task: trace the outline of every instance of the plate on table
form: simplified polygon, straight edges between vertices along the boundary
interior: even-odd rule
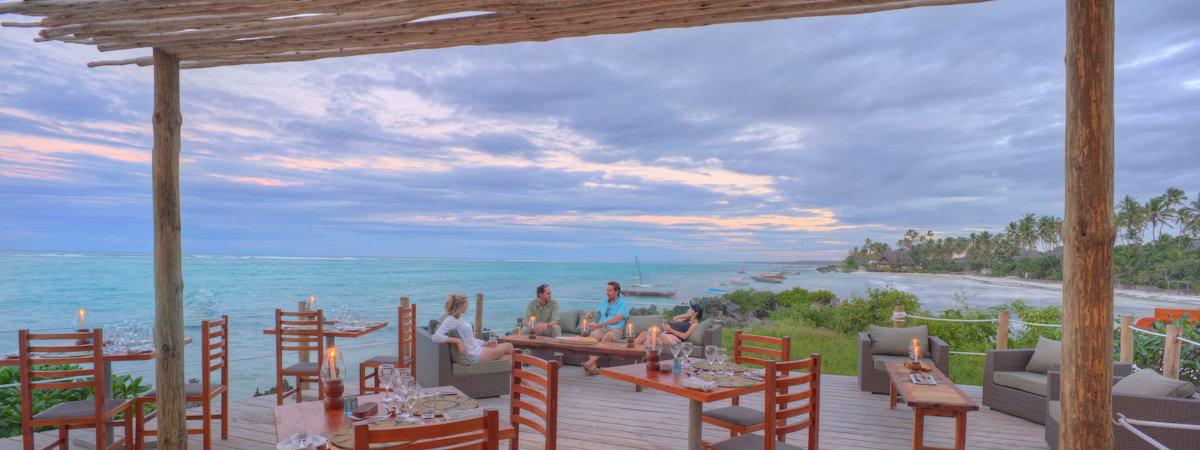
[[[579,336],[572,336],[570,337],[560,337],[556,339],[559,341],[567,344],[574,345],[593,345],[599,342],[597,339],[591,337]]]
[[[695,376],[702,380],[716,382],[719,387],[728,388],[737,388],[754,386],[758,383],[752,379],[736,375],[710,374],[700,374]]]
[[[709,371],[716,370],[720,367],[705,360],[698,360],[693,362],[692,365],[695,369]],[[748,368],[740,364],[734,363],[725,363],[723,369],[735,372],[744,372],[748,370]]]

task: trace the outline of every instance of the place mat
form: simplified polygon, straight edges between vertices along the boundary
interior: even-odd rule
[[[710,374],[699,374],[695,377],[705,381],[712,381],[717,383],[719,387],[728,388],[738,388],[754,386],[759,382],[745,377],[734,375]]]
[[[594,338],[586,337],[568,337],[566,338],[556,338],[557,341],[563,343],[571,345],[587,346],[596,345],[599,341]]]
[[[423,399],[418,407],[418,411],[424,405],[432,405],[436,415],[442,415],[447,411],[476,409],[480,408],[480,403],[476,400],[464,395],[443,395],[432,398]],[[330,439],[331,443],[343,449],[354,449],[354,426],[350,425],[339,429]],[[422,425],[425,423],[411,422],[395,419],[382,419],[369,424],[372,429],[404,427]],[[379,443],[371,444],[370,449],[385,449],[397,447],[407,442],[393,442],[391,443]]]
[[[718,365],[713,364],[706,360],[697,360],[692,362],[692,366],[698,370],[716,370]],[[726,363],[723,369],[735,372],[743,372],[748,370],[748,368],[740,364],[734,363]]]

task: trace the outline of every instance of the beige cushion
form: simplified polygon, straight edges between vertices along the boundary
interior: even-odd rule
[[[928,345],[928,329],[926,325],[903,328],[890,328],[871,325],[868,328],[868,334],[872,341],[872,354],[879,355],[885,355],[908,356],[911,343],[914,338],[922,346],[922,356],[927,356],[929,352]]]
[[[697,327],[688,338],[688,341],[693,343],[696,347],[704,344],[703,339],[704,336],[709,329],[715,329],[714,326],[719,327],[719,325],[714,325],[715,319],[710,318],[702,321],[697,325]],[[694,347],[693,352],[694,356],[698,350],[700,355],[704,354],[702,346],[698,348]]]
[[[996,371],[992,373],[993,379],[993,383],[1030,393],[1042,396],[1047,396],[1047,375],[1024,371]]]
[[[1043,337],[1039,337],[1033,355],[1026,367],[1026,371],[1042,374],[1046,374],[1054,365],[1060,363],[1061,346],[1060,342]]]
[[[761,450],[766,447],[761,434],[745,434],[740,436],[712,444],[711,448],[715,450]],[[778,450],[801,450],[804,448],[795,445],[783,442],[775,442],[775,448]]]
[[[478,375],[504,373],[511,372],[512,361],[507,359],[499,359],[490,361],[473,364],[465,364],[453,363],[451,366],[451,373],[454,375]]]
[[[1115,384],[1112,390],[1114,394],[1129,394],[1162,397],[1170,397],[1187,398],[1197,393],[1195,387],[1188,381],[1170,379],[1150,369],[1142,369],[1124,378]]]
[[[559,314],[559,324],[561,328],[561,333],[566,334],[579,334],[579,321],[582,311],[578,310],[572,310],[570,311],[561,311]]]
[[[652,325],[663,321],[662,316],[654,315],[637,315],[628,317],[628,321],[634,324],[633,337],[637,336],[648,329]]]
[[[883,355],[873,355],[872,358],[874,369],[881,372],[886,372],[886,364],[890,362],[903,362],[911,360],[911,358],[907,356]],[[922,363],[929,366],[935,366],[935,364],[930,358],[921,358]]]
[[[282,371],[283,374],[303,374],[310,375],[318,373],[318,362],[298,362],[286,367]]]
[[[82,400],[59,403],[33,416],[33,420],[51,420],[90,418],[95,416],[95,400]],[[119,408],[130,401],[122,399],[105,399],[104,407],[108,412]]]
[[[1056,423],[1061,423],[1061,405],[1060,401],[1054,400],[1056,401],[1049,401],[1047,405],[1047,414],[1049,419]]]
[[[728,406],[726,407],[707,410],[703,412],[703,416],[744,427],[757,424],[764,422],[764,411],[749,408],[742,406]]]
[[[457,345],[446,343],[445,345],[449,347],[450,354],[452,363],[456,364],[469,365],[471,364],[466,355],[460,352]],[[456,330],[451,330],[446,333],[446,337],[460,338]]]

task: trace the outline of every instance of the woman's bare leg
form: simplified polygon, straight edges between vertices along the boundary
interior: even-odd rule
[[[485,362],[500,359],[510,359],[513,351],[513,346],[509,343],[500,343],[493,347],[485,347],[480,354],[480,362]]]

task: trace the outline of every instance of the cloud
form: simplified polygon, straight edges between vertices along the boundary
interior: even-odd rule
[[[207,176],[214,178],[241,183],[267,187],[279,187],[298,186],[303,184],[302,182],[290,181],[286,181],[274,178],[236,176],[208,173]]]
[[[795,211],[804,214],[788,215],[723,216],[716,215],[574,214],[525,215],[521,214],[479,214],[467,216],[442,216],[419,214],[414,215],[402,214],[368,215],[357,219],[362,221],[401,224],[452,222],[464,225],[477,226],[481,224],[542,227],[547,226],[582,225],[594,226],[608,224],[706,230],[744,230],[806,232],[840,230],[854,227],[853,225],[839,224],[832,210],[813,210]],[[745,240],[748,233],[726,233],[713,236],[725,239]]]
[[[150,152],[97,144],[92,144],[48,137],[0,133],[0,149],[19,150],[44,154],[65,154],[89,156],[124,162],[145,164],[150,162]]]

